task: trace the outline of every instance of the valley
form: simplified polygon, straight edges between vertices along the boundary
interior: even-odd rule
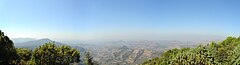
[[[15,46],[18,48],[24,48],[33,49],[38,46],[42,45],[45,43],[51,42],[55,42],[56,45],[68,45],[74,48],[77,48],[81,53],[82,54],[86,51],[90,51],[92,54],[94,62],[95,60],[98,64],[103,65],[131,65],[140,64],[144,61],[148,60],[152,58],[159,57],[164,51],[176,48],[189,48],[196,47],[196,45],[202,44],[206,44],[210,42],[211,41],[204,41],[192,42],[188,41],[164,40],[126,40],[100,41],[82,41],[78,43],[73,43],[69,44],[67,43],[63,43],[51,40],[47,38],[41,39],[35,39],[25,38],[28,40],[20,39],[21,38],[17,39],[17,38],[12,41],[17,43],[15,43]],[[18,41],[23,41],[19,43],[16,42]]]

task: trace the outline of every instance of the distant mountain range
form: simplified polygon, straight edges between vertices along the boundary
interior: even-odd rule
[[[159,40],[152,41],[146,40],[134,40],[136,41],[126,40],[108,41],[82,41],[77,44],[66,44],[59,42],[54,41],[47,38],[41,39],[35,40],[37,39],[27,38],[14,38],[16,39],[12,39],[16,47],[21,48],[26,48],[33,49],[39,46],[49,42],[55,42],[56,45],[70,45],[71,47],[79,49],[82,55],[86,50],[92,52],[93,56],[93,59],[99,63],[101,65],[134,65],[139,64],[144,61],[152,58],[157,57],[166,50],[172,49],[174,48],[193,47],[200,44],[205,44],[211,42],[211,41],[192,42],[184,41],[179,41]]]
[[[12,38],[11,40],[15,43],[21,43],[31,41],[35,41],[37,39],[29,38]]]
[[[192,42],[184,41],[178,41],[172,40],[174,41],[164,40],[151,41],[147,40],[126,40],[119,40],[115,41],[96,41],[98,42],[90,41],[85,41],[80,44],[72,44],[72,46],[76,46],[81,47],[87,50],[90,50],[93,54],[93,59],[99,63],[101,65],[134,65],[139,64],[145,60],[147,60],[151,58],[157,57],[166,50],[172,49],[175,48],[194,47],[197,45],[201,44],[205,44],[211,42],[211,41]]]
[[[94,53],[94,60],[98,62],[102,65],[134,65],[139,64],[145,60],[149,60],[148,59],[156,57],[160,55],[160,53],[153,52],[149,50],[147,50],[136,48],[137,49],[130,48],[124,45],[123,46],[114,48],[102,48],[98,50],[95,52]]]
[[[26,48],[33,49],[38,46],[42,45],[49,42],[53,42],[57,45],[65,45],[63,43],[57,42],[54,41],[47,38],[40,39],[38,40],[30,38],[15,38],[13,39],[12,39],[14,43],[15,46],[17,47],[21,47]]]

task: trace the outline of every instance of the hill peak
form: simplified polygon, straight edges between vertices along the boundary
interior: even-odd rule
[[[51,39],[47,38],[41,38],[43,39],[39,39],[39,41],[53,41]]]
[[[129,49],[126,45],[124,45],[118,49],[125,49],[123,50]]]

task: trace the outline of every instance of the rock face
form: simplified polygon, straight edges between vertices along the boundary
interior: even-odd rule
[[[143,61],[148,60],[155,57],[159,57],[161,53],[165,50],[176,48],[190,47],[194,47],[199,42],[191,42],[173,41],[160,40],[152,41],[145,40],[131,41],[127,41],[121,40],[119,41],[85,41],[75,44],[67,44],[74,48],[77,48],[80,52],[89,51],[93,54],[93,60],[100,64],[101,65],[134,65],[141,64]],[[19,43],[15,43],[16,47],[23,47],[33,49],[38,46],[48,42],[55,42],[51,40],[46,38],[45,39],[35,40]],[[63,43],[57,42],[54,43],[57,45],[63,45]],[[17,41],[19,41],[18,39]],[[24,39],[23,41],[25,41]],[[201,43],[203,43],[202,41]],[[82,53],[81,55],[83,55]]]
[[[145,40],[137,41],[124,41],[120,40],[122,41],[113,41],[101,42],[97,42],[97,44],[89,43],[82,44],[74,45],[75,46],[80,46],[86,49],[91,51],[93,53],[93,57],[94,61],[96,61],[101,65],[134,65],[141,64],[143,61],[148,60],[155,57],[159,57],[161,53],[165,50],[176,48],[189,47],[193,47],[198,43],[194,42],[190,42],[172,41],[149,41]]]
[[[140,49],[136,49],[128,48],[127,46],[123,45],[122,47],[114,49],[113,47],[113,49],[109,49],[109,52],[103,53],[103,51],[102,51],[97,54],[101,54],[102,55],[98,55],[94,56],[94,60],[98,62],[102,65],[119,65],[117,64],[122,65],[132,65],[139,64],[144,61],[144,59],[146,60],[160,55],[160,53],[158,54],[154,54],[154,53],[147,50]]]

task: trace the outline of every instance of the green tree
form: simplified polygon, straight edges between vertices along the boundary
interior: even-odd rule
[[[15,61],[19,59],[19,58],[13,43],[7,36],[5,36],[3,32],[2,33],[0,29],[0,64],[7,65],[14,64],[17,62]]]
[[[20,61],[19,64],[24,65],[28,64],[27,63],[31,58],[32,54],[31,50],[30,50],[26,48],[18,48],[16,49],[17,51],[18,56],[19,55],[21,60],[18,61]]]
[[[71,63],[77,62],[77,64],[80,60],[80,52],[76,49],[72,48],[69,46],[64,45],[62,46],[57,46],[52,42],[48,43],[47,43],[41,46],[40,46],[33,51],[33,56],[31,60],[35,60],[33,61],[38,65],[69,65]]]
[[[89,52],[85,52],[84,55],[84,61],[85,59],[84,63],[87,65],[98,65],[96,61],[94,61],[91,53]]]
[[[144,62],[143,64],[146,65],[239,65],[240,59],[240,37],[237,38],[233,37],[228,37],[228,38],[224,40],[221,42],[217,43],[213,42],[204,46],[205,45],[199,45],[198,47],[194,48],[189,48],[177,49],[169,50],[161,55],[161,57],[155,58]]]

